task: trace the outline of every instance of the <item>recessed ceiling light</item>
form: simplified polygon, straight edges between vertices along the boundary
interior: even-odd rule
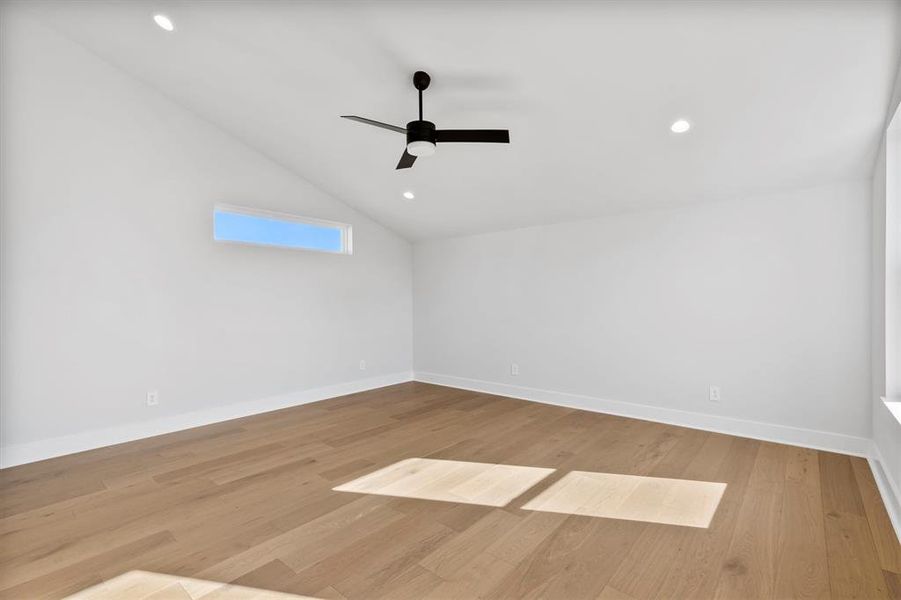
[[[170,18],[163,14],[155,14],[153,18],[156,24],[163,29],[170,32],[175,30],[174,24]]]
[[[687,120],[683,119],[679,119],[674,122],[671,126],[671,131],[675,133],[682,133],[686,132],[691,128],[691,124]]]
[[[408,200],[412,200],[416,197],[415,196],[412,191],[406,191],[403,193],[403,197]]]

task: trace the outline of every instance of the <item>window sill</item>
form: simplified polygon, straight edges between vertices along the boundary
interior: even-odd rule
[[[889,411],[895,418],[898,423],[901,424],[901,399],[900,399],[881,397],[882,400],[886,407]]]

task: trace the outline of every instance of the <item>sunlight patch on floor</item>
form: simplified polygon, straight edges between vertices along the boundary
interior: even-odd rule
[[[317,600],[310,597],[217,582],[136,570],[128,572],[102,583],[73,594],[67,598],[81,600],[145,600],[234,600]]]
[[[556,469],[497,464],[418,458],[409,458],[334,488],[335,491],[350,492],[481,505],[499,507],[504,506],[552,473]]]
[[[705,528],[709,527],[726,487],[725,483],[686,480],[591,472],[572,471],[523,506],[525,510],[570,514]]]

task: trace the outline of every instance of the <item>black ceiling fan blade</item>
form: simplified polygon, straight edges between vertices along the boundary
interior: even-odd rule
[[[397,165],[396,170],[400,169],[404,169],[412,167],[416,159],[416,156],[409,154],[405,149],[403,154],[400,159]]]
[[[493,129],[489,130],[436,130],[436,141],[439,143],[454,142],[475,143],[510,143],[509,130],[503,129]]]
[[[343,115],[340,117],[347,119],[393,131],[400,133],[406,134],[406,128],[393,125],[353,115]]]

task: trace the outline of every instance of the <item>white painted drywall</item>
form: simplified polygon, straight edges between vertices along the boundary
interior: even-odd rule
[[[414,325],[415,371],[641,404],[870,438],[869,349],[870,188],[866,180],[765,196],[729,200],[683,208],[420,243],[414,246]],[[708,385],[721,386],[722,403],[708,402]],[[521,375],[511,376],[512,362],[518,363]]]
[[[2,69],[0,229],[2,264],[0,383],[3,449],[114,427],[140,434],[143,421],[158,419],[191,425],[176,416],[269,397],[351,382],[411,371],[411,247],[402,239],[56,33],[11,11],[2,21]],[[354,256],[222,244],[212,241],[212,208],[219,201],[350,223],[353,227]],[[159,390],[159,406],[145,407],[146,391]]]

